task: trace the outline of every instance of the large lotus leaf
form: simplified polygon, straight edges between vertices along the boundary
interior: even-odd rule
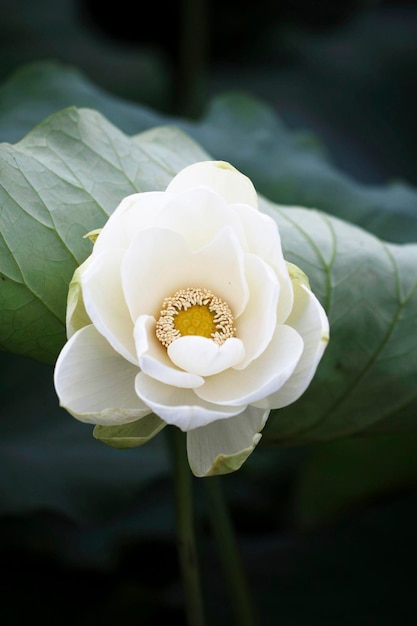
[[[206,153],[181,132],[177,132],[170,144],[167,130],[162,131],[161,141],[133,141],[96,112],[71,108],[51,116],[15,145],[2,144],[0,148],[0,274],[1,281],[0,348],[44,361],[53,362],[65,340],[64,329],[66,297],[69,281],[75,269],[91,251],[91,242],[82,237],[91,230],[101,227],[123,197],[134,192],[165,188],[175,173],[190,162],[207,158]]]
[[[52,114],[71,106],[90,108],[99,111],[121,130],[129,134],[133,134],[161,124],[164,117],[145,106],[140,106],[112,95],[86,79],[78,69],[50,62],[37,62],[23,66],[0,85],[0,140],[12,143],[19,141],[39,123]]]
[[[270,106],[247,94],[239,93],[223,94],[207,103],[207,110],[200,120],[192,121],[161,115],[149,109],[115,97],[93,84],[75,69],[48,63],[38,63],[22,68],[0,87],[0,140],[16,142],[47,116],[67,106],[88,107],[99,111],[122,131],[131,135],[164,124],[175,125],[197,141],[214,158],[228,160],[251,178],[261,193],[274,202],[320,209],[330,214],[360,225],[380,237],[397,243],[415,241],[417,237],[417,192],[412,186],[399,182],[378,186],[369,186],[359,183],[333,166],[317,137],[287,128]]]
[[[301,132],[292,132],[287,129],[271,107],[254,98],[233,93],[214,99],[204,118],[196,124],[189,123],[180,125],[214,156],[232,162],[236,167],[250,176],[259,191],[269,199],[280,204],[294,205],[318,209],[357,224],[380,237],[397,243],[415,241],[417,236],[417,191],[411,186],[397,181],[383,186],[368,186],[357,182],[333,166],[316,138]]]
[[[95,111],[68,109],[49,117],[15,146],[3,144],[0,163],[1,201],[1,240],[2,309],[0,319],[1,344],[3,349],[50,361],[54,360],[65,339],[63,325],[67,285],[74,269],[89,253],[91,244],[82,237],[86,232],[101,226],[123,196],[136,190],[163,189],[175,172],[186,164],[207,157],[207,153],[181,132],[163,127],[130,139]],[[331,327],[331,342],[314,381],[307,393],[295,404],[278,412],[268,423],[264,440],[272,442],[317,440],[354,433],[384,421],[388,430],[414,427],[416,354],[417,245],[386,244],[361,228],[318,211],[280,206],[265,201],[263,207],[278,221],[288,259],[298,264],[309,276],[314,290],[328,311]]]
[[[263,208],[275,218],[279,225],[287,258],[301,267],[309,276],[312,287],[327,310],[330,322],[330,342],[316,376],[306,393],[294,404],[276,412],[276,419],[269,419],[266,436],[270,439],[279,442],[296,437],[297,442],[320,440],[338,436],[351,435],[368,427],[377,426],[386,431],[414,429],[416,425],[417,389],[415,385],[417,366],[417,244],[389,244],[378,239],[363,229],[320,212],[265,203]]]

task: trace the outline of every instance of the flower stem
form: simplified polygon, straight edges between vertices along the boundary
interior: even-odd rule
[[[188,626],[204,626],[205,622],[203,604],[198,565],[198,559],[194,529],[192,497],[192,477],[187,458],[184,433],[174,427],[169,429],[174,469],[175,506],[177,530],[177,544],[184,589],[187,620]]]
[[[251,601],[251,597],[234,531],[224,496],[220,477],[212,476],[204,480],[207,492],[212,526],[218,545],[223,564],[224,573],[228,583],[231,600],[235,616],[235,622],[240,626],[256,626],[257,622]]]

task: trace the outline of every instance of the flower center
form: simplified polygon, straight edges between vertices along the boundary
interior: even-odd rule
[[[166,348],[176,339],[182,336],[191,335],[196,335],[210,338],[219,345],[235,335],[235,329],[233,325],[234,319],[229,306],[225,301],[213,294],[210,290],[197,288],[180,289],[172,296],[164,299],[159,319],[156,325],[156,337]]]

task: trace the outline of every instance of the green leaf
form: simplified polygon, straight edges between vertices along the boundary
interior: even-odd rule
[[[415,383],[417,368],[417,244],[394,245],[385,243],[360,228],[319,212],[297,208],[279,207],[266,202],[262,208],[276,219],[280,229],[286,257],[303,269],[310,279],[311,286],[327,310],[330,323],[330,342],[313,381],[306,393],[294,404],[275,412],[268,421],[264,439],[276,442],[310,442],[354,434],[383,421],[387,431],[416,429],[417,388]]]
[[[164,188],[175,173],[190,162],[208,158],[208,154],[180,130],[167,127],[155,128],[130,139],[97,112],[70,108],[52,115],[14,146],[3,144],[0,150],[0,199],[1,215],[0,266],[2,297],[0,313],[0,346],[6,350],[53,362],[65,340],[64,320],[67,289],[73,272],[91,251],[91,242],[83,237],[87,232],[100,228],[123,197],[133,192]],[[263,438],[264,443],[302,443],[349,435],[371,428],[383,428],[389,432],[415,428],[417,351],[416,323],[417,299],[417,246],[387,244],[363,229],[319,211],[279,206],[265,200],[263,206],[278,222],[287,259],[300,267],[308,276],[313,289],[328,311],[331,328],[330,344],[312,385],[298,402],[270,416]],[[256,105],[252,114],[259,121]]]
[[[182,124],[181,128],[188,132],[214,157],[228,161],[251,178],[259,192],[272,201],[282,204],[317,209],[357,224],[381,238],[399,243],[416,241],[417,237],[417,192],[413,187],[398,181],[379,187],[373,187],[358,183],[350,177],[334,167],[325,151],[319,147],[319,140],[312,141],[311,135],[298,131],[290,131],[282,122],[271,107],[255,98],[237,93],[231,93],[212,100],[204,118],[197,124]]]
[[[78,69],[49,62],[35,62],[22,67],[0,86],[0,140],[14,143],[18,141],[38,124],[54,113],[72,106],[97,110],[123,131],[132,134],[162,124],[162,116],[143,106],[139,106],[111,95],[85,78]]]
[[[164,128],[158,143],[152,133],[130,139],[95,111],[70,108],[49,117],[16,145],[0,144],[0,282],[1,294],[0,325],[0,348],[53,363],[65,340],[65,307],[69,283],[75,269],[90,253],[92,245],[83,235],[102,226],[124,196],[139,191],[163,189],[179,169],[193,161],[207,158],[205,152],[179,130],[173,134]]]
[[[318,138],[299,130],[295,131],[288,129],[270,106],[247,94],[237,93],[223,94],[208,102],[206,112],[200,121],[191,121],[159,114],[149,109],[115,97],[88,81],[78,70],[51,63],[35,63],[21,69],[0,87],[0,139],[14,143],[50,114],[71,105],[96,109],[122,131],[131,135],[161,125],[175,126],[191,137],[214,158],[229,161],[253,180],[259,192],[274,202],[317,209],[357,224],[381,238],[399,243],[416,241],[417,237],[417,190],[401,181],[379,186],[369,186],[359,183],[334,167],[328,154],[324,151]]]

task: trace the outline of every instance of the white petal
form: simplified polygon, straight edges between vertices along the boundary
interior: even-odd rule
[[[119,248],[126,249],[136,233],[150,226],[158,224],[158,214],[160,210],[169,200],[168,193],[155,191],[157,192],[148,192],[138,193],[125,197],[109,218],[100,233],[95,243],[93,250],[94,255],[110,248]]]
[[[229,226],[220,232],[212,242],[197,252],[191,253],[180,235],[170,230],[151,228],[137,234],[125,255],[122,265],[122,274],[123,290],[132,318],[136,319],[143,314],[151,315],[158,320],[163,301],[167,297],[172,296],[177,290],[189,287],[209,288],[213,293],[226,301],[231,308],[234,315],[238,315],[246,305],[248,294],[248,288],[244,273],[244,257],[237,239]]]
[[[223,299],[230,307],[235,318],[239,316],[245,308],[248,300],[249,292],[244,270],[244,255],[239,242],[234,232],[230,227],[226,227],[206,246],[192,255],[189,271],[189,286],[209,289],[217,296]]]
[[[65,345],[59,356],[55,367],[54,376],[55,387],[62,406],[80,421],[96,424],[111,425],[131,422],[151,413],[150,409],[135,394],[134,381],[139,369],[120,356],[91,324],[76,332]]]
[[[200,336],[190,335],[181,337],[173,341],[168,347],[168,355],[173,363],[187,372],[197,375],[201,377],[217,374],[241,362],[245,353],[243,344],[241,340],[236,338],[230,338],[221,345],[217,345],[212,339]]]
[[[142,371],[149,376],[165,384],[186,388],[194,388],[204,384],[204,380],[201,376],[181,370],[174,366],[167,354],[167,351],[158,340],[155,335],[156,320],[150,316],[142,315],[137,320],[134,333],[136,342],[139,365]]]
[[[218,375],[207,378],[205,384],[194,392],[200,397],[209,402],[227,405],[237,405],[254,403],[278,390],[286,382],[293,372],[301,356],[303,349],[303,340],[297,331],[288,326],[277,326],[273,337],[268,347],[260,357],[252,362],[245,370],[230,369]]]
[[[263,428],[270,412],[250,407],[238,415],[225,420],[216,421],[204,427],[195,429],[187,433],[187,448],[189,463],[193,473],[200,477],[228,473],[237,470],[251,453],[261,438],[260,432]]]
[[[245,351],[245,358],[235,367],[239,369],[245,368],[266,349],[274,333],[277,321],[277,304],[280,290],[280,286],[276,276],[272,269],[257,256],[251,254],[245,256],[245,274],[249,288],[249,298],[248,303],[242,315],[235,320],[236,334],[243,342]]]
[[[121,262],[124,251],[119,249],[111,249],[102,252],[92,258],[86,269],[81,276],[84,305],[91,320],[96,328],[121,355],[133,363],[137,365],[136,351],[133,334],[133,324],[123,294],[121,282]]]
[[[122,265],[122,276],[123,290],[133,321],[143,314],[151,315],[158,320],[163,300],[167,297],[172,296],[177,290],[188,286],[188,282],[190,259],[190,253],[182,237],[178,234],[170,230],[155,228],[150,228],[137,234],[125,254]]]
[[[285,260],[283,255],[280,235],[277,224],[271,217],[259,211],[255,211],[246,205],[233,205],[234,209],[240,217],[243,228],[244,227],[248,250],[253,253],[259,256],[269,265],[273,268],[277,276],[281,286],[277,312],[277,323],[286,323],[286,320],[291,311],[293,303],[293,293],[292,286]]]
[[[329,325],[327,317],[322,306],[316,297],[306,286],[294,281],[295,300],[293,310],[287,322],[297,330],[304,340],[304,350],[295,370],[284,386],[268,397],[257,404],[266,408],[281,408],[290,404],[299,398],[307,388],[312,379],[329,340]]]
[[[182,430],[186,431],[203,426],[215,420],[224,419],[242,412],[246,408],[245,405],[237,407],[230,407],[212,404],[198,398],[193,390],[180,388],[163,384],[147,376],[142,372],[137,375],[135,382],[136,392],[146,405],[150,407],[155,414],[168,423],[177,426]]]
[[[205,161],[190,165],[179,172],[167,187],[167,191],[174,193],[179,193],[185,190],[202,185],[209,187],[224,197],[226,201],[230,203],[239,202],[248,204],[254,208],[258,208],[257,194],[251,180],[228,163],[221,161]]]
[[[182,235],[191,251],[197,250],[208,244],[224,227],[230,226],[240,241],[245,241],[244,231],[239,217],[233,209],[221,196],[210,189],[203,187],[197,187],[186,191],[178,195],[170,194],[170,200],[158,214],[158,226],[172,230]]]

